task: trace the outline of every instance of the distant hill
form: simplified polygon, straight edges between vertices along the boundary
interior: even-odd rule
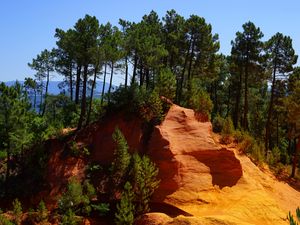
[[[50,81],[49,84],[48,90],[49,94],[57,95],[58,94],[62,93],[64,89],[60,89],[59,86],[60,83],[62,83],[62,81]],[[104,82],[98,81],[96,85],[95,92],[94,91],[95,97],[99,97],[100,96],[102,89],[103,83]],[[14,85],[16,81],[9,81],[4,83],[8,86],[10,86]],[[105,88],[105,93],[108,91],[109,85],[110,84],[106,83]],[[22,84],[25,82],[23,81],[17,81]],[[117,87],[113,85],[113,89],[115,89]]]

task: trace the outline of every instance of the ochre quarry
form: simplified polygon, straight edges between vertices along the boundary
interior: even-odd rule
[[[289,211],[294,212],[296,207],[300,205],[300,193],[285,183],[279,181],[270,174],[262,171],[244,154],[239,151],[234,145],[230,146],[221,145],[212,132],[212,126],[210,122],[199,122],[193,110],[180,107],[176,105],[172,105],[163,123],[155,128],[148,146],[150,156],[159,168],[160,186],[153,196],[153,212],[145,215],[139,220],[138,224],[235,224],[275,225],[289,224],[286,218]]]

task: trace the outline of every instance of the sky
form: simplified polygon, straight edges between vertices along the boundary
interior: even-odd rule
[[[41,1],[35,0],[0,0],[0,81],[21,80],[29,76],[33,77],[34,73],[27,65],[34,58],[44,49],[52,49],[55,45],[56,40],[54,37],[55,29],[60,28],[65,30],[73,27],[77,20],[84,17],[87,14],[97,17],[100,23],[111,23],[117,26],[119,18],[131,21],[140,21],[143,15],[147,14],[152,10],[156,11],[160,17],[164,16],[167,10],[175,9],[178,13],[186,18],[193,14],[203,17],[212,25],[213,33],[218,33],[221,46],[220,53],[226,54],[230,54],[231,46],[231,42],[235,37],[235,33],[242,30],[242,24],[249,21],[254,22],[256,26],[260,27],[265,36],[262,40],[267,40],[278,31],[285,35],[289,35],[293,40],[294,48],[297,54],[300,54],[300,31],[299,27],[300,17],[300,0],[201,0],[117,0],[45,0]],[[53,80],[60,80],[60,77],[54,77]]]

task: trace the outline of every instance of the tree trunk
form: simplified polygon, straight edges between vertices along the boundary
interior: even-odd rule
[[[188,72],[188,80],[192,79],[191,78],[192,63],[193,62],[194,54],[194,50],[195,40],[193,40],[192,43],[192,51],[191,52],[189,65]]]
[[[88,69],[88,65],[84,65],[83,84],[82,96],[81,101],[81,111],[79,120],[77,130],[79,130],[81,129],[83,124],[85,120],[86,114],[86,89],[87,83]]]
[[[37,110],[36,109],[36,89],[34,89],[34,110]],[[35,111],[35,112],[36,112],[37,111]]]
[[[295,177],[296,170],[298,163],[299,159],[300,147],[300,137],[298,137],[298,140],[295,151],[295,154],[293,158],[292,172],[291,175],[292,178]]]
[[[125,88],[126,90],[128,83],[127,85],[128,81],[128,58],[126,54],[125,61]]]
[[[86,125],[88,125],[90,121],[90,116],[92,108],[92,105],[94,90],[96,82],[98,68],[96,66],[95,68],[94,74],[94,78],[93,80],[91,92],[90,97],[90,101],[88,113],[87,118]]]
[[[47,74],[46,86],[45,93],[44,103],[43,107],[42,116],[44,116],[46,109],[47,100],[48,96],[48,89],[50,77],[48,76],[50,76],[49,71],[48,69]]]
[[[178,89],[177,93],[178,91],[177,95],[176,100],[177,98],[177,102],[179,105],[181,100],[182,94],[182,90],[184,81],[184,77],[185,73],[188,60],[189,55],[189,51],[191,43],[192,42],[189,42],[187,52],[185,59],[184,65],[180,80]]]
[[[267,120],[266,125],[265,145],[265,154],[266,156],[269,149],[270,131],[270,126],[272,114],[273,106],[274,97],[274,93],[276,77],[276,72],[277,68],[276,61],[273,70],[273,76],[272,80],[271,95],[270,103],[269,107]]]
[[[136,52],[135,51],[134,61],[133,74],[131,82],[132,85],[135,81],[136,75],[136,73],[138,60]]]
[[[107,63],[105,63],[104,76],[103,84],[102,88],[101,99],[101,106],[103,106],[104,97],[105,85],[106,80],[107,68]]]
[[[239,111],[241,94],[242,82],[242,71],[240,71],[239,78],[239,80],[237,89],[235,105],[234,116],[234,121],[233,121],[235,129],[239,128],[238,127],[239,118],[240,116]]]
[[[144,82],[144,80],[143,67],[142,62],[140,62],[140,86],[142,86]]]
[[[244,102],[244,109],[243,124],[243,128],[244,130],[248,130],[248,74],[249,76],[248,71],[248,58],[246,63],[245,70],[245,85]]]
[[[112,85],[113,76],[114,70],[114,62],[111,62],[111,74],[109,87],[108,92],[108,103],[110,103],[110,97]]]
[[[76,76],[76,80],[75,95],[75,104],[79,104],[79,99],[80,85],[81,77],[80,79],[81,73],[81,65],[78,65],[77,67]]]
[[[41,83],[40,96],[40,100],[39,111],[40,116],[42,112],[43,100],[43,81]]]
[[[72,62],[70,65],[69,71],[69,75],[70,89],[70,98],[72,102],[73,100],[73,81],[72,77],[73,79],[72,72]]]
[[[150,86],[150,74],[148,73],[150,73],[148,68],[146,68],[145,71],[146,84],[146,88],[147,90]]]

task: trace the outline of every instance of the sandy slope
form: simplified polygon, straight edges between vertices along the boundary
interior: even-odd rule
[[[258,169],[245,155],[241,154],[233,147],[223,146],[215,142],[212,136],[211,123],[203,123],[198,121],[192,110],[173,105],[169,111],[163,123],[155,129],[149,144],[150,155],[159,167],[161,184],[153,199],[156,202],[163,202],[179,208],[192,216],[188,217],[181,216],[175,219],[166,220],[161,224],[186,224],[182,222],[175,222],[187,220],[191,224],[255,224],[274,225],[287,224],[286,217],[289,210],[294,211],[296,207],[300,205],[300,193],[284,183],[279,182],[274,178]]]

